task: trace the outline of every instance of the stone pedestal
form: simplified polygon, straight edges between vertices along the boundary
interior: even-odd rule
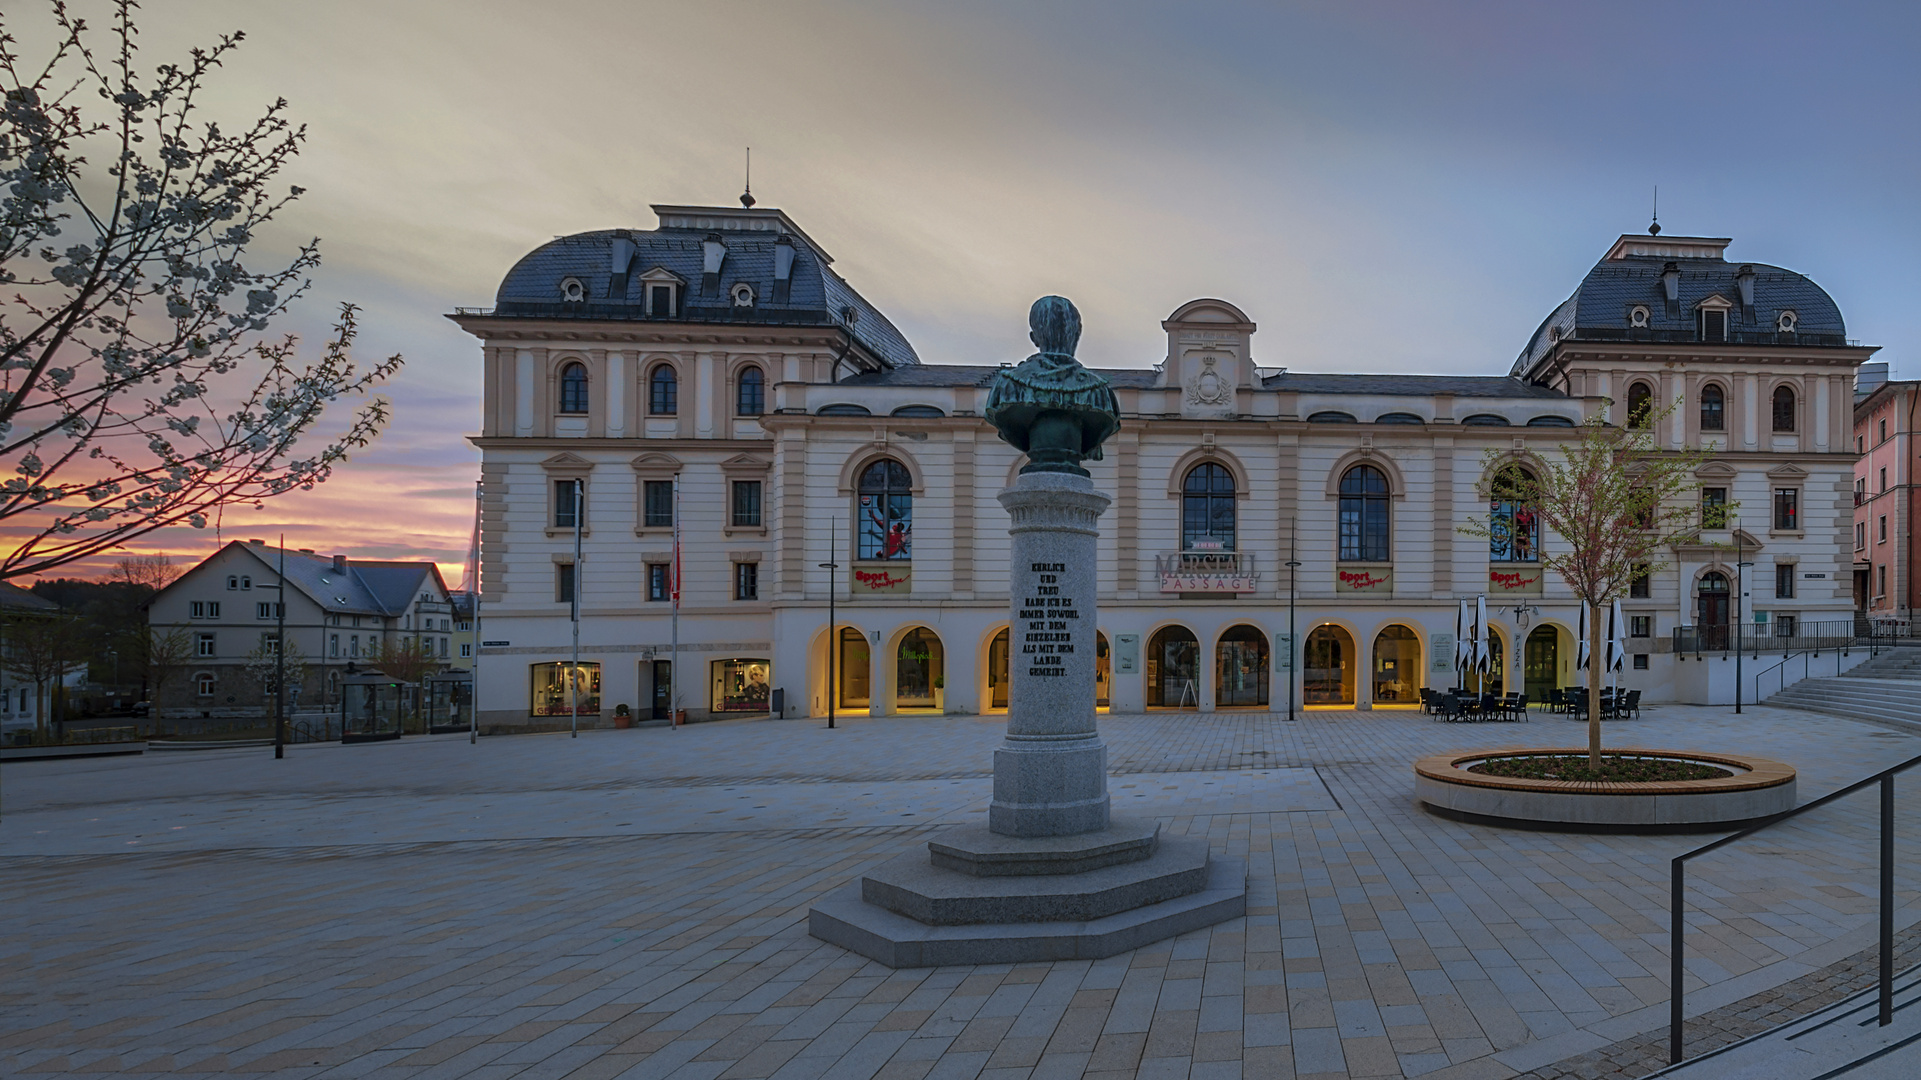
[[[1245,914],[1245,863],[1211,857],[1205,838],[1160,838],[1158,822],[1109,818],[1105,748],[1096,726],[1097,521],[1111,501],[1084,476],[1060,472],[1028,472],[998,497],[1012,518],[1010,712],[1005,741],[995,752],[993,795],[986,824],[952,828],[929,842],[927,851],[898,856],[823,901],[810,912],[810,934],[894,967],[1101,958]]]

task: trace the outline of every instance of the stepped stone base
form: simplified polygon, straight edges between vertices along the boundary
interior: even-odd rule
[[[1175,838],[1163,842],[1151,858],[1072,874],[981,877],[933,865],[920,852],[911,852],[881,865],[861,879],[861,897],[868,903],[933,926],[994,923],[1087,922],[1204,890],[1208,881],[1209,847],[1205,839]]]
[[[1205,883],[1199,891],[1092,920],[930,925],[864,901],[860,882],[850,884],[816,905],[810,913],[809,934],[895,968],[964,964],[1010,963],[1103,958],[1246,914],[1246,864],[1243,860],[1216,858],[1207,862]]]
[[[1066,836],[1014,837],[995,833],[985,826],[961,826],[945,832],[928,844],[932,865],[981,877],[1075,874],[1153,857],[1158,845],[1159,822],[1113,818],[1106,829]]]

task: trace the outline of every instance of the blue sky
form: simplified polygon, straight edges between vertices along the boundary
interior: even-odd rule
[[[274,241],[321,235],[328,262],[295,329],[320,330],[333,299],[363,304],[366,354],[405,352],[392,432],[320,492],[228,514],[226,537],[288,533],[290,545],[460,562],[471,518],[480,348],[441,316],[457,305],[487,304],[512,261],[556,234],[613,226],[652,227],[651,203],[730,203],[740,192],[742,147],[754,146],[756,197],[788,212],[837,258],[836,267],[900,326],[928,363],[994,363],[1023,356],[1026,305],[1049,291],[1076,299],[1087,322],[1082,358],[1097,366],[1150,366],[1162,357],[1161,319],[1188,298],[1219,295],[1251,314],[1259,363],[1303,370],[1499,373],[1620,232],[1645,230],[1656,184],[1666,233],[1734,237],[1728,256],[1807,272],[1838,299],[1850,329],[1908,377],[1921,339],[1921,84],[1912,55],[1921,38],[1921,6],[1885,4],[1312,3],[1308,4],[428,2],[158,2],[146,11],[148,61],[224,29],[245,28],[250,40],[219,81],[209,114],[237,119],[284,95],[311,135],[293,178],[310,189]],[[204,554],[212,535],[155,536],[149,547]]]

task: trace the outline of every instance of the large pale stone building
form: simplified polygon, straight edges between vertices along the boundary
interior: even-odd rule
[[[1539,328],[1506,374],[1483,376],[1336,375],[1263,366],[1253,317],[1223,299],[1195,299],[1165,318],[1166,352],[1153,367],[1109,368],[1124,422],[1092,475],[1115,499],[1100,540],[1100,696],[1113,709],[1221,709],[1414,707],[1422,688],[1457,686],[1455,636],[1460,603],[1486,596],[1496,645],[1487,688],[1531,695],[1573,684],[1577,604],[1532,561],[1539,538],[1523,520],[1518,544],[1492,545],[1459,529],[1494,512],[1486,483],[1500,461],[1547,458],[1595,410],[1623,423],[1632,405],[1674,403],[1657,433],[1664,444],[1714,450],[1699,472],[1709,529],[1624,602],[1631,658],[1620,679],[1652,700],[1731,701],[1736,577],[1747,585],[1740,622],[1790,641],[1816,624],[1849,619],[1853,370],[1872,351],[1848,340],[1837,305],[1803,275],[1725,260],[1726,239],[1623,236]],[[675,697],[693,719],[780,707],[786,716],[852,712],[992,712],[1006,708],[1008,654],[1041,647],[1008,633],[1006,514],[995,499],[1020,463],[980,416],[994,371],[1025,354],[1015,343],[985,366],[922,363],[903,336],[832,271],[829,255],[780,210],[658,206],[659,228],[580,233],[537,248],[507,274],[493,309],[460,309],[452,318],[483,343],[483,602],[478,696],[484,724],[562,723],[576,695],[583,713],[667,717]],[[582,675],[567,677],[576,589]],[[827,627],[831,580],[839,623]]]

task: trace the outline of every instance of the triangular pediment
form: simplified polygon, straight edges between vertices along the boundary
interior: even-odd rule
[[[771,469],[771,460],[747,453],[743,453],[727,459],[721,463],[722,472],[764,472]]]
[[[1785,463],[1768,471],[1767,476],[1774,480],[1802,480],[1808,477],[1809,473],[1804,469],[1792,463]]]
[[[1733,302],[1717,293],[1704,298],[1696,304],[1697,309],[1712,310],[1730,310],[1735,306]]]
[[[1702,466],[1695,471],[1695,477],[1702,479],[1715,479],[1720,480],[1731,479],[1738,475],[1738,471],[1728,464],[1718,461],[1712,461]]]
[[[591,461],[573,453],[563,451],[540,462],[540,466],[545,470],[552,472],[556,471],[571,472],[589,471],[594,467]]]
[[[644,282],[684,284],[684,280],[681,276],[662,266],[656,266],[640,274],[638,279]]]
[[[630,463],[631,468],[637,472],[662,473],[676,473],[682,470],[683,464],[681,460],[670,454],[659,452],[647,452],[636,456]]]

